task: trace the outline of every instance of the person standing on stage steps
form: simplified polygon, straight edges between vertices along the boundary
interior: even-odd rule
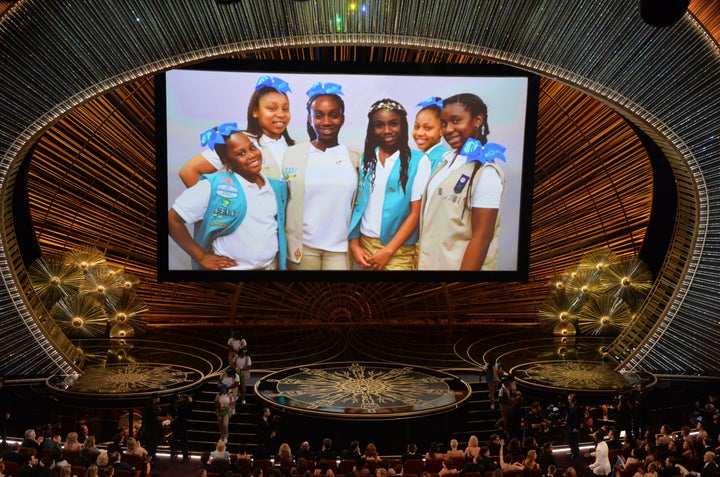
[[[568,434],[567,441],[571,451],[570,459],[576,459],[579,455],[579,440],[580,432],[583,426],[584,413],[582,407],[578,404],[576,394],[570,393],[567,398],[569,406],[568,407],[566,419],[566,423]]]

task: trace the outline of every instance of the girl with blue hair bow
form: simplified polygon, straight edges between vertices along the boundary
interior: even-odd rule
[[[505,187],[505,175],[496,162],[505,160],[503,146],[488,142],[488,110],[486,104],[476,94],[464,93],[444,99],[441,114],[444,138],[452,150],[445,154],[442,161],[428,182],[422,204],[418,265],[418,270],[492,270],[496,269],[501,206]]]
[[[283,175],[287,182],[290,192],[287,211],[286,232],[288,247],[288,270],[345,270],[349,269],[348,250],[348,233],[353,200],[357,184],[357,170],[360,154],[339,143],[339,133],[344,123],[345,116],[342,87],[338,84],[315,82],[307,93],[307,129],[310,141],[292,146],[287,150],[283,159]]]
[[[294,144],[294,140],[290,136],[287,130],[291,117],[289,101],[287,93],[292,92],[287,82],[277,77],[271,77],[264,74],[257,82],[253,93],[250,98],[247,111],[247,131],[262,149],[263,159],[263,172],[267,177],[277,179],[281,178],[281,162],[284,154],[288,147]],[[212,149],[208,148],[182,166],[179,172],[180,178],[187,188],[197,183],[202,174],[212,173],[223,168],[220,158]]]
[[[250,137],[238,128],[236,123],[226,123],[202,133],[201,144],[215,150],[225,168],[221,171],[203,175],[197,184],[183,191],[168,212],[168,230],[171,237],[191,258],[195,269],[225,270],[284,269],[286,245],[284,232],[287,197],[287,188],[284,181],[267,178],[262,172],[262,153]],[[185,223],[198,224],[192,237]]]
[[[443,129],[441,119],[441,113],[443,102],[441,98],[437,97],[431,97],[417,104],[420,109],[416,115],[412,133],[413,138],[419,150],[425,153],[430,161],[433,173],[437,169],[445,153],[449,151],[448,147],[442,143],[442,137]]]

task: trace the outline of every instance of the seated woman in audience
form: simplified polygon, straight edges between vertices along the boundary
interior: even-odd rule
[[[230,456],[229,452],[227,451],[225,442],[221,440],[217,442],[215,450],[211,452],[211,460],[229,460]]]
[[[107,452],[103,450],[101,450],[98,455],[95,463],[98,467],[99,471],[101,471],[106,467],[108,466],[109,462],[109,460]]]
[[[519,439],[515,438],[511,438],[507,446],[507,451],[511,456],[513,460],[519,461],[523,460],[526,456],[522,451],[521,443],[520,443]]]
[[[84,444],[83,442],[82,452],[87,453],[98,453],[99,451],[98,447],[96,445],[96,441],[95,436],[88,436],[85,440]]]
[[[702,442],[706,437],[710,437],[702,421],[697,421],[696,425],[696,429],[697,433],[695,437],[696,441]]]
[[[630,456],[626,459],[625,465],[627,466],[633,464],[640,464],[642,463],[642,459],[640,457],[640,451],[637,447],[633,447],[630,452]]]
[[[291,470],[291,475],[303,475],[306,471],[310,470],[308,468],[307,461],[305,458],[301,457],[299,459],[298,457],[296,464]]]
[[[643,459],[646,465],[649,462],[655,461],[657,457],[657,448],[655,444],[648,441],[644,446],[643,451],[644,456]]]
[[[446,459],[464,459],[466,454],[462,451],[458,449],[459,442],[455,439],[451,439],[450,444],[450,450],[446,454]]]
[[[675,440],[675,437],[671,427],[667,424],[661,425],[660,435],[656,437],[656,444],[659,446],[667,446],[670,442]]]
[[[695,445],[695,441],[691,438],[688,437],[683,440],[681,457],[687,459],[696,458]]]
[[[87,469],[85,475],[87,477],[99,477],[99,470],[97,466],[98,465],[92,464],[87,467]]]
[[[504,439],[500,440],[499,461],[500,470],[504,472],[522,471],[525,469],[524,465],[518,462],[514,462],[510,461],[506,462],[505,458]],[[508,456],[511,457],[509,453]]]
[[[237,453],[235,455],[235,459],[236,461],[247,460],[251,460],[252,456],[251,455],[247,453],[247,446],[244,444],[239,444],[237,449]]]
[[[454,461],[453,458],[448,458],[443,461],[443,465],[441,469],[438,473],[438,477],[455,476],[459,474],[457,470],[454,465]]]
[[[658,477],[657,464],[654,462],[646,463],[645,469],[641,468],[636,472],[634,477]]]
[[[536,462],[537,456],[537,452],[531,449],[527,453],[525,458],[522,463],[523,467],[530,470],[536,470],[540,469],[540,465]]]
[[[464,452],[464,456],[467,460],[471,460],[477,456],[480,452],[479,442],[477,436],[471,435],[468,441],[468,444]]]
[[[132,438],[128,438],[126,443],[127,447],[126,454],[132,455],[136,455],[142,457],[147,456],[147,451],[140,445],[136,439]]]
[[[368,443],[368,444],[366,448],[364,456],[366,461],[379,461],[381,460],[378,453],[376,446],[372,443]]]
[[[294,458],[290,446],[286,443],[282,443],[279,448],[278,453],[275,459],[276,463],[280,464],[281,463],[290,463],[294,462]]]
[[[66,437],[66,441],[62,449],[73,452],[78,452],[82,449],[82,445],[78,441],[78,433],[73,431],[68,433]]]
[[[446,456],[441,452],[440,453],[439,444],[435,442],[434,442],[430,444],[428,452],[425,455],[425,459],[442,459]]]
[[[321,458],[317,465],[313,474],[315,476],[331,477],[335,477],[334,472],[329,468],[327,460]]]

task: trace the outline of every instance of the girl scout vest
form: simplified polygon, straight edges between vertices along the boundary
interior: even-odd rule
[[[441,143],[432,148],[429,153],[426,153],[430,161],[431,165],[431,173],[435,172],[442,161],[445,154],[451,150],[448,147]]]
[[[262,173],[267,177],[273,179],[281,179],[282,175],[280,169],[279,164],[275,157],[271,154],[269,147],[267,147],[263,137],[261,136],[258,142],[261,146],[263,158]]]
[[[459,270],[467,246],[472,236],[471,211],[470,200],[474,189],[479,184],[482,173],[490,167],[494,168],[502,180],[503,196],[505,191],[505,174],[493,162],[482,166],[477,162],[470,162],[453,171],[439,186],[432,197],[423,197],[420,228],[421,234],[418,270]],[[497,255],[499,243],[500,211],[496,220],[493,237],[481,270],[494,270],[497,266]],[[446,161],[442,162],[439,168],[443,167]],[[501,197],[500,206],[501,211],[503,199]]]
[[[303,221],[306,167],[311,144],[308,142],[292,146],[287,150],[283,159],[283,176],[287,182],[289,198],[287,212],[286,223],[287,249],[287,259],[295,263],[300,263],[303,255]],[[358,152],[348,150],[350,160],[357,173],[360,157]]]
[[[230,234],[238,228],[247,214],[247,200],[243,189],[234,173],[225,171],[202,175],[200,180],[209,180],[211,191],[207,209],[203,219],[195,230],[194,240],[206,252],[212,251],[212,242],[218,237]],[[279,247],[278,268],[282,270],[286,269],[286,252],[287,248],[285,234],[285,212],[287,200],[287,187],[284,182],[276,179],[268,178],[270,185],[273,189],[277,204],[278,237]],[[199,265],[193,261],[193,269],[199,269]]]
[[[380,240],[384,246],[391,240],[403,222],[410,213],[410,200],[412,193],[412,186],[420,161],[424,155],[421,151],[411,150],[408,173],[408,180],[404,191],[400,183],[400,160],[395,161],[387,182],[384,194]],[[365,175],[361,172],[357,195],[351,219],[349,239],[356,239],[360,237],[360,225],[372,188],[369,175]],[[412,245],[417,242],[419,234],[417,228],[410,236],[403,245]]]

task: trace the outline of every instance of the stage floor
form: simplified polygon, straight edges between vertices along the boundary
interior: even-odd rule
[[[276,329],[244,327],[239,330],[246,339],[253,364],[252,377],[257,395],[261,401],[300,412],[320,413],[330,416],[341,414],[369,417],[404,415],[441,411],[460,405],[471,394],[467,381],[480,380],[482,366],[488,356],[495,356],[506,371],[514,374],[519,386],[552,393],[613,394],[640,381],[655,385],[653,376],[616,372],[600,353],[608,339],[586,337],[562,338],[547,335],[535,327],[510,327],[498,325],[475,328],[405,328],[389,326],[381,329],[357,327],[343,329],[291,327]],[[111,402],[121,399],[145,399],[153,393],[168,394],[187,391],[218,375],[226,367],[229,329],[150,329],[144,337],[118,340],[84,340],[79,344],[86,354],[86,366],[80,375],[51,377],[46,384],[54,395]]]

